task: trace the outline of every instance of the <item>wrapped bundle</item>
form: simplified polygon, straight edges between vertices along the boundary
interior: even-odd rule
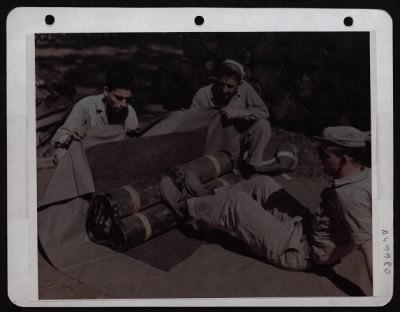
[[[126,184],[111,192],[107,193],[108,199],[118,208],[120,217],[123,218],[145,209],[161,201],[159,179],[158,177],[133,185]],[[213,180],[223,174],[232,170],[232,163],[228,153],[218,152],[217,153],[203,156],[197,159],[176,167],[175,168],[183,174],[186,171],[191,171],[198,175],[202,182]],[[231,184],[222,178],[220,181],[216,180],[212,186],[212,188],[218,187]],[[228,175],[227,179],[232,179],[232,177]]]
[[[176,170],[177,170],[183,173],[186,172],[191,172],[195,174],[199,177],[200,181],[204,183],[212,180],[233,170],[233,161],[230,154],[226,152],[214,152],[216,153],[206,155],[181,165],[176,166]]]
[[[161,201],[160,188],[160,180],[157,176],[157,178],[149,180],[145,182],[134,185],[124,185],[117,189],[112,192],[108,193],[109,198],[118,209],[120,217],[123,218],[145,209],[158,203]]]
[[[233,173],[229,173],[225,175],[217,178],[205,184],[208,189],[213,189],[225,186],[227,186],[235,184],[241,181],[241,176]]]
[[[127,201],[117,204],[115,200],[115,194],[119,194],[122,198],[121,190],[119,193],[105,194],[99,194],[95,196],[89,209],[86,226],[89,237],[95,242],[119,251],[124,251],[140,244],[175,227],[177,223],[174,213],[166,206],[160,203],[128,215]],[[240,181],[240,176],[231,173],[213,180],[206,184],[207,187],[215,188],[234,184]],[[155,196],[150,196],[152,200],[156,201]],[[159,192],[159,180],[158,182],[158,194]],[[150,186],[146,191],[151,189]],[[110,198],[114,195],[114,199]],[[162,200],[159,197],[158,201]]]
[[[122,251],[138,245],[152,238],[168,231],[176,226],[177,222],[174,213],[166,206],[162,204],[158,204],[140,212],[136,213],[126,218],[121,219],[122,227],[125,236],[123,245]]]

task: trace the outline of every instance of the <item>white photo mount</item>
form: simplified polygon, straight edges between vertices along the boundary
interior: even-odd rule
[[[386,12],[378,10],[344,9],[283,9],[197,8],[44,8],[17,8],[10,12],[7,21],[7,145],[8,181],[7,185],[8,201],[8,294],[11,301],[20,306],[255,306],[381,306],[389,302],[393,293],[393,87],[392,20]],[[189,299],[174,298],[162,299],[140,299],[42,300],[38,300],[37,196],[35,134],[35,34],[68,33],[177,33],[215,32],[368,32],[370,39],[370,65],[372,156],[373,252],[373,297],[289,297]],[[52,26],[45,23],[45,17],[50,14],[56,18]],[[349,15],[355,23],[350,27],[344,25],[343,20]],[[204,16],[204,24],[199,26],[194,23],[195,16]]]

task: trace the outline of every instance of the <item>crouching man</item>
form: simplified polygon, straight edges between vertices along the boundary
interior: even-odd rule
[[[269,111],[266,105],[260,96],[252,86],[244,79],[245,73],[243,66],[238,62],[231,60],[225,60],[219,67],[217,73],[217,80],[213,83],[199,89],[193,98],[191,109],[218,109],[221,114],[221,123],[234,125],[241,135],[241,140],[242,150],[247,152],[243,170],[247,173],[252,173],[257,171],[262,164],[264,152],[267,146],[271,136],[271,129],[269,121]],[[234,156],[239,158],[239,155]]]
[[[56,132],[51,142],[52,146],[57,149],[56,155],[54,161],[57,163],[64,154],[73,140],[80,140],[84,138],[88,129],[102,127],[106,125],[119,124],[123,125],[126,133],[134,132],[139,126],[139,124],[136,112],[132,105],[134,82],[134,76],[125,68],[119,67],[115,67],[106,74],[106,80],[103,93],[85,97],[76,103],[73,107],[71,112],[62,126]]]
[[[333,265],[359,247],[365,258],[369,276],[372,283],[372,206],[370,169],[361,162],[368,138],[363,132],[351,127],[329,127],[324,130],[323,137],[317,138],[322,143],[319,147],[319,154],[325,173],[333,178],[333,184],[322,192],[321,197],[322,201],[316,213],[307,222],[299,217],[290,217],[286,214],[277,210],[267,210],[268,196],[282,188],[269,176],[254,176],[249,180],[243,181],[238,184],[213,190],[206,189],[195,176],[189,174],[185,185],[190,185],[190,193],[193,197],[187,197],[188,192],[177,187],[172,178],[167,176],[161,180],[161,194],[167,205],[181,218],[191,218],[196,229],[219,229],[237,238],[245,243],[258,255],[264,258],[267,262],[284,269],[301,271],[322,265]]]

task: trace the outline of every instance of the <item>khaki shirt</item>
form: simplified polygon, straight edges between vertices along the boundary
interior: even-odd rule
[[[314,217],[310,241],[313,262],[317,264],[331,264],[336,262],[347,255],[365,242],[372,240],[372,208],[371,185],[371,174],[370,169],[366,168],[359,173],[343,178],[334,180],[333,186],[323,191],[322,196],[322,202]]]
[[[90,128],[100,127],[109,124],[106,112],[103,93],[98,95],[89,96],[82,99],[75,104],[71,112],[64,123],[56,132],[51,142],[53,146],[63,145],[67,145],[69,142],[73,131],[81,127]],[[134,130],[139,126],[137,115],[133,107],[128,104],[128,115],[125,121],[124,127],[126,132]]]
[[[230,101],[226,106],[238,109],[242,111],[242,116],[245,117],[256,120],[261,119],[268,119],[270,115],[268,109],[266,105],[260,96],[250,84],[246,81],[242,81],[238,88],[237,93],[232,97]],[[193,98],[191,108],[203,108],[216,107],[212,89],[214,84],[210,84],[198,90]]]

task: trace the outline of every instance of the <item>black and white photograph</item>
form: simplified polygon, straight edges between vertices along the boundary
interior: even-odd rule
[[[372,173],[374,165],[371,159],[371,95],[370,32],[299,31],[286,32],[48,33],[35,33],[35,56],[38,270],[38,299],[123,299],[317,297],[360,297],[373,295]]]

